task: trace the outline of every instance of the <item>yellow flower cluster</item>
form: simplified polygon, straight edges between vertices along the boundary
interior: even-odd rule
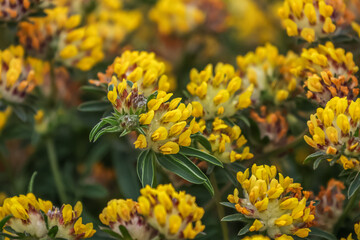
[[[239,192],[236,188],[233,194],[228,195],[228,199],[230,203],[234,203],[237,211],[241,213],[246,217],[255,220],[250,228],[250,231],[266,231],[269,237],[277,239],[294,239],[290,236],[295,235],[302,238],[307,237],[310,231],[309,227],[312,226],[314,218],[312,205],[307,206],[307,201],[309,196],[308,192],[302,191],[302,186],[298,183],[294,183],[292,178],[284,177],[280,172],[278,179],[276,179],[277,171],[276,167],[264,165],[258,166],[254,164],[251,169],[251,176],[249,176],[249,169],[237,173],[237,179],[243,188],[244,198],[239,198]]]
[[[335,34],[337,29],[341,28],[345,23],[349,22],[346,6],[343,0],[292,0],[284,0],[283,6],[279,10],[279,15],[282,20],[282,23],[287,32],[288,36],[300,36],[308,42],[314,42],[320,38],[325,37],[331,34]]]
[[[326,105],[325,108],[318,108],[316,114],[312,114],[307,124],[309,128],[309,131],[312,137],[304,136],[305,141],[312,147],[321,151],[334,155],[340,152],[341,156],[338,162],[341,163],[344,169],[353,169],[360,170],[360,162],[354,158],[351,158],[358,156],[360,149],[359,142],[355,136],[355,134],[359,128],[360,118],[360,100],[351,101],[346,98],[333,97]]]
[[[173,34],[184,34],[188,33],[196,28],[205,21],[205,15],[200,8],[195,5],[196,1],[180,0],[159,0],[156,4],[149,12],[149,18],[158,25],[158,31],[162,34],[166,35]]]
[[[288,98],[289,94],[297,89],[297,78],[303,66],[300,63],[300,58],[294,53],[290,52],[285,56],[278,53],[278,49],[269,43],[264,46],[257,47],[254,52],[249,52],[243,56],[237,56],[237,64],[239,68],[240,76],[243,80],[244,87],[254,85],[254,91],[251,99],[255,102],[258,102],[263,91],[269,91],[273,93],[276,102],[281,102]]]
[[[251,159],[253,156],[253,154],[249,152],[249,146],[243,148],[241,153],[239,153],[235,150],[241,149],[247,141],[245,137],[241,134],[241,130],[239,126],[235,125],[231,127],[222,120],[216,117],[213,123],[213,128],[209,136],[207,137],[211,145],[214,156],[220,160],[225,163],[229,163],[238,160],[242,160]]]
[[[131,199],[123,200],[125,199],[114,199],[109,201],[107,205],[103,210],[99,217],[102,223],[110,227],[112,231],[117,233],[122,236],[122,234],[119,229],[119,226],[125,226],[132,239],[151,240],[156,234],[156,230],[149,226],[143,217],[140,215],[138,213],[139,204]]]
[[[29,234],[30,236],[38,238],[43,238],[47,236],[48,231],[46,222],[41,212],[42,212],[48,217],[49,230],[54,226],[58,226],[58,231],[56,235],[57,238],[62,238],[75,240],[76,239],[82,239],[92,237],[95,232],[92,223],[84,225],[80,216],[82,211],[82,205],[79,201],[75,206],[73,211],[71,205],[65,205],[60,209],[54,208],[52,203],[49,201],[45,201],[39,198],[38,199],[31,193],[26,194],[5,199],[2,207],[0,207],[0,220],[9,215],[13,216],[7,221],[6,226],[10,227],[17,232]]]
[[[65,65],[70,66],[75,66],[81,70],[85,71],[90,70],[93,66],[99,62],[104,58],[103,47],[103,42],[98,32],[98,28],[94,25],[86,25],[86,26],[74,29],[68,32],[62,32],[59,37],[58,50],[58,57]]]
[[[360,239],[360,221],[358,224],[357,222],[354,226],[354,230],[358,240]],[[341,240],[354,240],[352,237],[352,233],[350,233],[347,238],[341,238]]]
[[[50,45],[52,39],[56,38],[61,31],[68,31],[76,27],[80,24],[81,20],[81,16],[77,14],[71,14],[69,7],[64,7],[58,6],[51,9],[45,9],[46,17],[37,17],[29,18],[30,22],[24,21],[19,24],[19,29],[17,33],[21,45],[25,48],[29,50],[33,50],[34,53],[38,55],[43,55],[47,54],[48,49]]]
[[[194,109],[192,114],[196,117],[201,117],[206,120],[213,119],[216,117],[231,117],[239,110],[247,108],[251,103],[251,95],[253,91],[253,84],[249,85],[246,89],[242,89],[242,80],[235,72],[234,67],[228,64],[218,63],[213,71],[213,67],[211,64],[207,65],[205,69],[199,72],[198,70],[192,69],[190,73],[190,78],[191,82],[187,85],[187,89],[192,96],[192,102]]]
[[[309,72],[320,74],[322,71],[327,70],[337,77],[341,75],[347,76],[355,74],[359,69],[356,65],[353,59],[353,54],[350,52],[345,52],[345,50],[341,48],[336,48],[332,42],[326,42],[325,45],[320,44],[315,48],[303,49],[300,57],[304,60],[304,65]]]
[[[129,81],[136,84],[138,91],[146,97],[148,97],[157,90],[162,91],[168,91],[170,87],[170,84],[166,75],[164,75],[165,69],[165,64],[162,62],[157,60],[155,54],[153,53],[134,51],[126,51],[119,57],[115,58],[113,64],[109,66],[105,74],[101,73],[98,74],[99,79],[98,81],[90,80],[90,83],[95,85],[106,84],[112,84],[112,82],[118,81],[118,83],[108,94],[109,102],[114,102],[118,96],[122,94],[125,85],[124,82]]]
[[[241,239],[244,240],[270,240],[270,238],[266,236],[260,235],[254,235],[250,236],[247,236]]]
[[[180,103],[182,99],[178,98],[168,101],[173,94],[167,94],[163,91],[158,91],[156,98],[150,100],[147,104],[148,111],[140,115],[140,124],[148,127],[144,129],[146,135],[140,134],[135,142],[134,141],[135,148],[147,149],[151,149],[156,152],[159,152],[163,154],[174,154],[178,153],[180,149],[179,146],[189,146],[191,143],[190,135],[199,131],[199,126],[194,117],[188,126],[188,121],[193,111],[192,104],[185,105],[184,103]]]
[[[358,80],[354,75],[346,76],[342,75],[338,77],[333,77],[333,74],[329,71],[321,71],[320,75],[314,74],[308,77],[309,78],[305,81],[305,85],[308,89],[307,96],[309,99],[313,99],[317,102],[322,106],[325,106],[328,101],[333,97],[339,96],[340,98],[345,97],[350,100],[354,99],[358,96],[359,92]]]
[[[10,46],[10,47],[0,52],[0,99],[5,99],[6,101],[18,103],[23,102],[27,94],[31,92],[35,87],[37,85],[37,81],[35,77],[35,72],[25,59],[24,56],[24,49],[20,46]]]
[[[138,198],[139,208],[139,213],[144,216],[144,217],[148,223],[167,239],[194,239],[198,234],[204,230],[205,226],[201,222],[204,213],[204,209],[197,206],[195,197],[192,196],[182,191],[176,192],[172,185],[168,184],[169,185],[160,185],[155,189],[147,186],[140,191],[142,195]]]
[[[130,33],[136,29],[140,25],[142,18],[141,12],[138,10],[123,10],[121,7],[121,1],[106,1],[98,0],[98,5],[95,12],[91,13],[87,18],[87,24],[94,25],[97,29],[99,35],[102,39],[104,44],[103,45],[105,52],[115,53],[118,51],[119,45],[127,36]]]
[[[2,0],[0,3],[1,3],[0,8],[0,21],[16,21],[20,20],[27,15],[32,12],[34,7],[39,5],[40,3],[41,5],[42,0]]]

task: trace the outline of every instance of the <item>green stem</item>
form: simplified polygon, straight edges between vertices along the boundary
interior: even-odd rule
[[[48,138],[46,141],[47,149],[48,153],[48,157],[51,169],[54,179],[58,194],[62,203],[67,203],[67,199],[65,189],[61,176],[59,169],[58,163],[55,150],[54,144],[52,140],[53,139]]]
[[[216,207],[219,220],[221,220],[225,215],[224,207],[220,204],[221,200],[221,194],[219,190],[214,172],[214,170],[210,175],[210,180],[214,188],[214,198],[216,202]],[[229,232],[228,227],[226,222],[220,222],[221,224],[222,233],[223,237],[222,239],[225,240],[229,240]]]
[[[339,219],[335,225],[334,229],[334,233],[337,233],[343,222],[346,218],[350,212],[355,206],[357,202],[356,201],[358,197],[359,193],[359,188],[349,200],[342,214]]]

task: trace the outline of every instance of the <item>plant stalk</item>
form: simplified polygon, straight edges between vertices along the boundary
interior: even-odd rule
[[[64,185],[60,172],[58,164],[58,162],[54,145],[52,139],[48,138],[46,140],[46,144],[48,153],[48,157],[52,173],[54,179],[58,194],[62,203],[67,203],[67,199]]]
[[[220,204],[221,200],[221,194],[219,190],[214,172],[214,170],[210,175],[210,181],[214,188],[214,198],[216,203],[217,215],[218,213],[219,220],[221,220],[225,215],[224,207]],[[223,240],[229,240],[229,232],[228,227],[226,222],[224,222],[220,221],[222,231]]]
[[[356,201],[358,197],[359,193],[359,188],[349,200],[342,214],[335,225],[334,229],[334,233],[337,233],[339,231],[340,227],[352,209],[355,207]]]

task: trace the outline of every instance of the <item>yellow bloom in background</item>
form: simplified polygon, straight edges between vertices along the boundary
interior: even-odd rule
[[[247,236],[241,239],[244,240],[270,240],[270,238],[266,236],[260,235],[254,235],[250,236]]]
[[[272,94],[276,103],[282,102],[288,98],[290,94],[299,88],[298,79],[302,69],[302,62],[298,55],[290,51],[288,52],[286,56],[279,54],[278,49],[274,46],[268,43],[264,46],[257,47],[254,52],[251,51],[244,55],[237,56],[237,64],[239,69],[240,77],[242,78],[244,87],[247,87],[253,85],[254,89],[251,99],[255,104],[260,102],[261,94],[265,91]]]
[[[360,222],[358,224],[357,222],[354,226],[354,229],[357,239],[360,239]],[[341,238],[341,240],[353,240],[352,235],[352,233],[350,233],[347,238]]]
[[[314,214],[313,216],[314,208],[311,203],[308,207],[307,203],[310,193],[302,190],[300,183],[294,183],[292,178],[284,177],[280,172],[277,179],[277,170],[275,166],[259,165],[254,164],[251,168],[251,176],[250,169],[237,173],[237,179],[243,189],[243,198],[239,198],[239,190],[235,189],[233,193],[228,196],[229,203],[234,203],[237,211],[241,213],[246,217],[255,220],[250,228],[250,232],[259,231],[265,231],[269,237],[278,239],[283,238],[291,239],[294,235],[301,238],[307,237],[310,231],[309,227],[313,226]]]
[[[6,49],[0,52],[0,72],[1,76],[0,83],[0,99],[4,99],[7,101],[15,103],[19,103],[23,102],[26,96],[34,89],[37,84],[36,76],[34,71],[31,66],[28,62],[24,57],[24,51],[23,47],[19,46],[11,46]]]
[[[117,233],[121,236],[123,236],[119,229],[119,226],[124,226],[132,238],[132,239],[151,240],[157,234],[156,230],[152,228],[138,212],[139,207],[138,203],[130,199],[114,199],[109,201],[107,205],[103,210],[99,217],[102,223],[110,227],[111,230]]]
[[[163,91],[158,91],[157,97],[147,102],[148,111],[140,115],[140,124],[146,126],[144,129],[145,135],[140,134],[134,143],[136,148],[145,148],[154,150],[155,152],[159,152],[165,154],[175,154],[179,152],[181,146],[189,146],[191,143],[190,135],[199,131],[199,125],[196,123],[194,118],[190,121],[193,108],[191,104],[185,105],[184,103],[180,103],[182,99],[178,98],[168,101],[173,94],[168,94]]]
[[[227,125],[224,121],[216,117],[212,125],[212,131],[208,133],[204,133],[209,141],[211,145],[214,156],[223,162],[228,163],[240,160],[240,161],[250,159],[254,156],[250,151],[248,146],[244,147],[247,141],[243,134],[242,136],[240,127],[236,125],[232,126]]]
[[[278,14],[282,20],[282,26],[286,29],[288,36],[293,36],[295,37],[300,36],[308,42],[313,42],[321,38],[332,35],[338,34],[345,25],[351,22],[345,2],[344,0],[336,1],[314,0],[309,1],[305,0],[284,0],[283,5],[278,11]]]
[[[360,100],[352,101],[348,100],[345,98],[334,97],[328,102],[324,108],[318,108],[316,113],[311,115],[310,119],[307,123],[311,137],[305,135],[304,138],[308,145],[320,151],[333,155],[339,154],[341,155],[337,162],[341,164],[346,169],[354,169],[358,171],[360,170],[360,162],[354,158],[358,157],[360,149],[358,138],[354,136],[359,127],[360,113]],[[329,159],[330,162],[333,159]]]
[[[184,191],[176,192],[174,188],[171,184],[166,185],[160,185],[155,188],[147,186],[140,191],[141,195],[138,199],[139,207],[138,211],[146,220],[148,224],[149,224],[167,239],[194,239],[198,234],[204,230],[205,226],[200,222],[204,214],[204,209],[197,206],[195,197],[185,193]]]
[[[139,9],[133,10],[126,10],[122,9],[120,0],[107,1],[97,0],[97,6],[94,12],[93,12],[87,16],[87,24],[94,25],[97,29],[99,36],[102,38],[105,52],[113,54],[119,52],[119,46],[127,36],[137,28],[140,24],[142,20],[142,14]]]
[[[185,0],[161,0],[156,3],[154,7],[150,10],[149,15],[150,20],[157,24],[158,30],[161,34],[167,35],[174,34],[183,34],[188,33],[195,29],[200,25],[204,23],[205,19],[205,15],[200,8],[196,6],[196,1],[193,2]]]
[[[48,232],[52,227],[56,226],[58,227],[58,231],[55,237],[69,239],[83,239],[92,237],[95,232],[92,223],[82,224],[82,219],[80,216],[82,212],[82,205],[79,201],[75,206],[74,209],[69,205],[65,205],[60,209],[53,207],[53,204],[49,201],[45,201],[39,198],[37,198],[31,193],[26,194],[5,199],[3,204],[0,208],[0,220],[9,215],[13,216],[7,221],[5,226],[8,226],[17,232],[28,234],[33,237],[40,238],[47,237]],[[40,211],[41,211],[48,217],[48,229],[44,217]]]
[[[187,89],[192,96],[192,102],[194,106],[194,116],[204,118],[205,120],[212,119],[216,117],[231,117],[238,111],[246,108],[251,105],[251,100],[250,98],[253,91],[253,84],[243,89],[241,78],[236,75],[234,67],[229,64],[218,63],[214,69],[211,64],[207,65],[205,69],[199,72],[198,70],[192,69],[190,73],[190,78],[191,82],[187,85]]]
[[[12,111],[11,107],[6,107],[5,109],[0,111],[0,133],[2,129],[4,129],[5,126],[12,112]]]

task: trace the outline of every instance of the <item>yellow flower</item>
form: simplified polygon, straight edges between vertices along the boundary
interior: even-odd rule
[[[205,21],[205,15],[200,8],[193,4],[188,4],[187,0],[159,0],[155,5],[149,12],[149,18],[158,25],[158,29],[160,33],[165,35],[169,35],[173,33],[184,34],[189,32],[193,30]]]
[[[258,166],[254,164],[251,169],[251,176],[250,169],[237,173],[237,179],[244,191],[244,198],[240,198],[238,189],[235,189],[233,194],[228,195],[229,202],[234,203],[237,211],[245,215],[247,218],[255,220],[249,230],[252,231],[266,231],[269,237],[273,238],[277,238],[281,235],[282,238],[290,238],[292,234],[302,238],[307,237],[310,231],[309,227],[313,225],[314,216],[313,213],[315,209],[312,204],[305,206],[309,196],[308,192],[302,191],[301,185],[293,182],[293,179],[283,176],[280,172],[278,179],[276,178],[277,172],[276,167],[264,165]]]
[[[197,235],[204,230],[205,226],[201,224],[201,219],[204,213],[204,210],[196,205],[194,197],[184,192],[176,192],[172,185],[168,184],[169,185],[159,185],[156,189],[147,186],[140,191],[141,195],[138,199],[139,205],[139,213],[144,216],[148,224],[149,224],[167,239],[193,239]]]
[[[316,1],[298,0],[284,0],[283,5],[278,11],[278,16],[282,19],[283,27],[286,29],[289,36],[298,36],[301,30],[301,37],[307,41],[312,42],[320,38],[326,37],[330,34],[334,33],[337,28],[342,28],[348,21],[349,10],[347,10],[344,1],[336,1],[338,2],[320,0]]]
[[[130,235],[133,239],[139,239],[150,240],[155,236],[156,232],[144,219],[138,212],[139,204],[131,199],[113,199],[107,203],[107,205],[99,216],[100,221],[105,225],[106,225],[113,231],[117,233],[122,236],[122,234],[119,229],[119,226],[124,226],[128,231]]]
[[[246,88],[242,89],[241,79],[236,75],[234,67],[228,64],[218,63],[215,68],[215,72],[213,74],[213,68],[210,63],[203,71],[199,72],[195,69],[192,69],[190,73],[190,78],[191,82],[187,85],[187,89],[193,97],[193,117],[202,117],[205,119],[212,119],[217,116],[222,117],[226,117],[233,116],[237,111],[248,107],[251,103],[250,99],[253,89],[252,85]]]
[[[345,98],[334,97],[328,102],[324,108],[318,108],[317,113],[316,114],[312,114],[308,124],[311,136],[312,137],[306,136],[304,138],[307,143],[314,148],[332,155],[338,154],[340,149],[345,148],[343,155],[338,162],[346,169],[353,169],[360,170],[360,162],[354,158],[359,154],[359,143],[357,139],[354,135],[358,130],[360,122],[359,121],[359,114],[357,110],[360,108],[360,100],[352,101],[348,100]]]

